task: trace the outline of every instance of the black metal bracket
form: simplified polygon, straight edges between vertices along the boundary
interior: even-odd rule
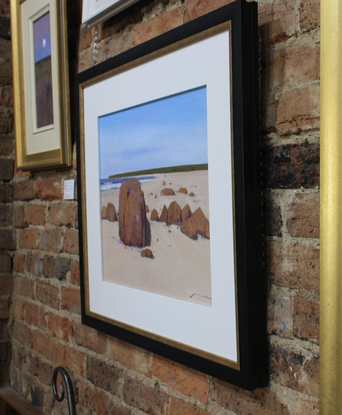
[[[71,415],[76,415],[76,410],[74,394],[73,386],[69,375],[67,371],[62,367],[56,367],[53,373],[52,386],[54,397],[58,402],[62,402],[65,396],[65,391],[66,389],[67,401],[68,399],[69,413]],[[59,372],[62,376],[63,384],[61,381],[61,396],[59,396],[57,388],[57,378]]]

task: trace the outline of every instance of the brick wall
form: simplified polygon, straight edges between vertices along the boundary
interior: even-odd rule
[[[11,297],[13,290],[12,259],[13,252],[16,247],[15,231],[12,220],[13,210],[12,204],[13,186],[12,182],[14,170],[14,156],[13,113],[12,67],[11,58],[10,25],[10,21],[9,6],[8,2],[1,1],[0,4],[0,119],[0,382],[9,382],[10,347],[9,316]]]
[[[77,413],[82,415],[101,414],[202,415],[265,414],[318,415],[319,297],[319,58],[319,0],[260,0],[259,9],[262,66],[261,77],[263,166],[266,186],[266,217],[269,294],[268,301],[268,326],[270,357],[270,380],[269,387],[250,393],[167,360],[81,325],[80,306],[77,202],[63,200],[63,181],[77,176],[75,168],[59,171],[16,173],[12,181],[13,155],[12,96],[10,66],[10,41],[5,28],[8,23],[8,0],[0,0],[0,99],[1,215],[0,238],[0,275],[1,361],[9,359],[8,346],[10,339],[12,348],[10,377],[13,387],[47,414],[68,414],[66,403],[60,404],[53,401],[50,383],[53,368],[58,365],[66,367],[72,376],[77,396]],[[230,0],[140,0],[137,4],[98,27],[98,62],[102,61],[225,4]],[[78,1],[68,0],[69,45],[71,76],[93,65],[93,29],[86,29],[80,25],[81,6]],[[11,262],[13,262],[14,292],[9,303],[12,286]]]

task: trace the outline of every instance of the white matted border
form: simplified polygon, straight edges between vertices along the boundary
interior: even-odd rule
[[[144,64],[83,88],[84,152],[86,199],[86,240],[88,256],[89,312],[137,329],[146,333],[151,333],[165,339],[238,363],[238,346],[234,252],[232,154],[231,131],[230,32],[227,30],[221,33],[200,41]],[[212,287],[212,308],[105,282],[102,277],[101,222],[98,118],[107,114],[196,88],[201,86],[207,86],[207,115],[208,139],[211,273]]]

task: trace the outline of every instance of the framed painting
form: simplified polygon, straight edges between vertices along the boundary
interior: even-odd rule
[[[79,102],[78,162],[80,233],[82,287],[82,322],[87,325],[189,366],[248,389],[252,389],[265,384],[267,375],[266,342],[265,283],[262,269],[261,188],[258,124],[258,56],[256,4],[240,0],[138,46],[78,75],[76,83]]]
[[[127,8],[139,0],[83,0],[82,7],[82,23],[86,23],[90,27],[97,25],[97,24],[106,20],[114,15],[119,13],[123,10]]]
[[[13,78],[17,168],[25,170],[59,167],[71,165],[70,109],[69,100],[69,84],[67,46],[66,5],[64,0],[11,0],[11,19],[13,62]]]

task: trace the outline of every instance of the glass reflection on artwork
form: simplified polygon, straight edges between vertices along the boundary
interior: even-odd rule
[[[34,47],[35,69],[36,106],[36,112],[37,116],[36,120],[37,124],[37,128],[44,127],[53,124],[53,106],[52,83],[51,51],[50,22],[50,13],[48,12],[34,22],[33,26],[34,30]]]

